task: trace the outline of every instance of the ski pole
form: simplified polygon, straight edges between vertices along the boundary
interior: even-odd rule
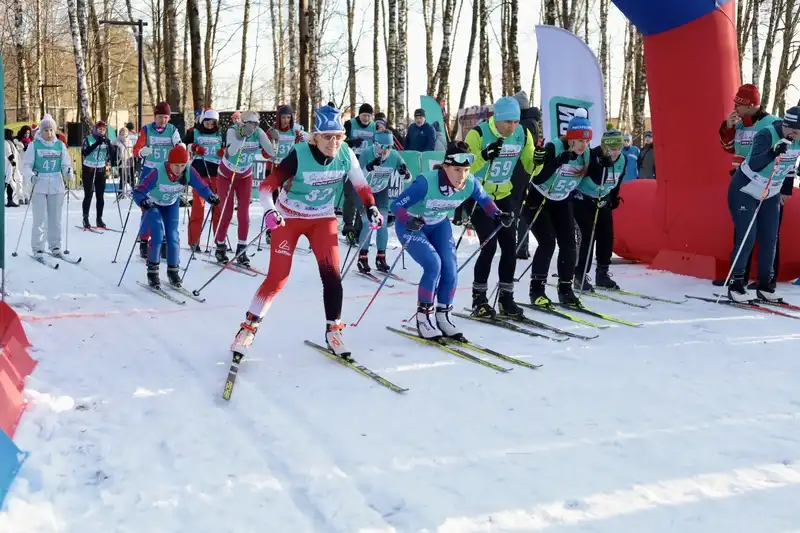
[[[246,253],[248,247],[254,244],[258,238],[257,236],[249,242],[242,250],[242,251],[235,255],[229,262],[224,264],[209,280],[198,289],[192,291],[193,295],[199,296],[202,290],[203,290],[221,274],[225,270],[231,268],[231,266],[241,255]],[[260,235],[264,230],[258,234]]]
[[[120,251],[121,245],[127,226],[131,212],[134,202],[132,196],[131,199],[126,217],[122,228],[121,233],[115,255],[112,261],[112,264],[116,264],[119,251]],[[141,181],[141,176],[145,168],[142,164],[140,171],[139,181]],[[143,227],[144,221],[140,225],[139,233],[137,233],[137,239],[139,234],[143,231]],[[143,221],[145,220],[144,213],[141,220]]]
[[[191,254],[189,259],[184,270],[181,279],[182,283],[188,270],[189,266],[194,259],[197,247],[192,247]],[[210,217],[213,210],[213,205],[206,215],[200,230],[200,235],[202,232],[208,222]]]
[[[472,259],[482,251],[485,246],[495,238],[503,226],[499,223],[498,226],[480,246],[458,267],[457,272],[458,273],[470,263]]]
[[[402,256],[402,252],[394,261],[386,275],[365,308],[361,315],[356,322],[349,325],[352,327],[357,327],[368,311],[382,289],[386,284],[395,268],[399,262]],[[411,239],[411,233],[408,237],[403,245],[403,251],[404,251]]]
[[[257,243],[257,251],[262,251],[261,242],[261,236],[262,236],[264,232],[263,233],[265,222],[265,216],[262,216],[262,221],[261,228],[262,232],[260,233],[258,242]]]
[[[596,202],[596,206],[592,229],[588,246],[588,251],[583,271],[582,273],[579,291],[579,297],[583,295],[586,276],[588,272],[593,254],[594,242],[600,207],[600,199],[598,198]]]
[[[18,250],[21,240],[22,235],[27,217],[28,212],[33,201],[35,190],[36,182],[34,182],[31,189],[30,197],[28,203],[26,207],[22,225],[21,226],[16,246],[12,254],[13,258],[18,256]]]
[[[354,254],[353,258],[351,259],[349,263],[346,263],[346,267],[343,271],[341,275],[341,279],[343,280],[357,258],[359,254]],[[365,238],[361,240],[358,245],[359,252],[365,244],[368,243],[374,230],[373,229],[369,229]],[[345,263],[349,255],[351,250],[348,250],[348,253],[345,258]],[[350,249],[353,248],[351,244]]]
[[[116,203],[118,208],[118,212],[121,226],[123,223],[123,218],[121,212],[121,207],[119,203],[119,196],[120,188],[117,183],[112,176],[112,183],[114,184],[115,194],[117,198],[117,202]],[[122,179],[121,177],[122,175],[121,171],[118,171],[116,174],[118,177],[120,184]]]
[[[545,197],[536,212],[532,220],[528,226],[526,230],[526,236],[531,230],[541,212],[545,203],[548,199]],[[533,261],[526,267],[526,268],[521,275],[513,280],[516,282],[520,281],[525,274],[532,268]],[[517,247],[517,253],[521,248],[522,242]],[[498,288],[496,286],[495,290]]]
[[[70,180],[67,180],[66,199],[65,225],[65,248],[63,252],[64,256],[69,254],[68,242],[69,230],[69,216],[70,194]]]
[[[233,194],[235,177],[236,177],[238,171],[234,169],[231,178],[230,185],[220,211],[220,219],[218,225],[217,232],[221,228],[223,224],[222,222],[225,216],[226,209],[229,201]],[[245,143],[243,139],[237,153],[236,161],[234,164],[235,168],[238,169],[240,157]],[[222,176],[218,174],[217,179],[218,180],[217,185],[219,188],[219,180]],[[233,218],[233,208],[232,206],[231,222]],[[219,166],[223,166],[223,162],[221,159]],[[218,242],[215,234],[215,244]],[[227,152],[227,146],[223,151]],[[227,237],[227,227],[226,229],[226,239]],[[230,246],[229,242],[227,246]]]
[[[727,275],[723,286],[727,287],[731,278],[736,264],[742,252],[745,243],[751,231],[761,207],[761,206],[767,195],[773,178],[776,171],[780,165],[782,159],[782,155],[779,155],[773,168],[769,178],[760,197],[759,202],[744,235]],[[723,296],[721,292],[716,301],[719,302]]]
[[[117,285],[119,287],[121,284],[130,262],[136,245],[137,239],[135,238],[132,245],[128,258],[124,267],[119,281]],[[146,211],[142,217],[142,221],[140,224],[139,230],[137,234],[137,237],[143,230],[146,218]]]

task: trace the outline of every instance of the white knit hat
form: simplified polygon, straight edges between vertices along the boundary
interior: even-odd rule
[[[260,122],[260,118],[259,114],[253,111],[244,111],[241,116],[243,122],[253,122],[258,123]]]
[[[50,114],[45,114],[39,123],[38,130],[42,130],[48,128],[57,129],[57,125],[55,121]]]

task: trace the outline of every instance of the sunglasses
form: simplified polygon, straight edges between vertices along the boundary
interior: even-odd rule
[[[383,150],[387,150],[391,148],[392,145],[390,144],[384,144],[376,143],[376,145],[379,149]]]
[[[475,157],[474,154],[468,153],[458,153],[454,154],[450,154],[446,156],[446,162],[450,163],[454,163],[460,165],[471,165],[474,161]]]

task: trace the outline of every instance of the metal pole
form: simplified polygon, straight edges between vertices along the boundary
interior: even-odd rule
[[[143,29],[144,23],[140,18],[137,22],[138,31],[137,36],[138,62],[138,116],[137,131],[141,130],[143,118],[143,72],[144,68],[143,53]]]

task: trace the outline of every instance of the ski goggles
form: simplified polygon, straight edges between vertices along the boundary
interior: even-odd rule
[[[471,166],[475,158],[474,154],[470,153],[456,153],[452,154],[447,154],[445,157],[444,164],[450,165],[461,166]]]
[[[389,150],[392,146],[391,144],[387,144],[375,143],[375,145],[378,149],[383,150]]]

